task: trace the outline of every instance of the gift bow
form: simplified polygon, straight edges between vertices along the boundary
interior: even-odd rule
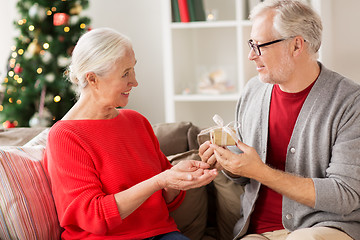
[[[219,128],[223,130],[222,133],[222,144],[226,145],[226,133],[227,133],[232,137],[235,142],[238,142],[238,139],[236,135],[232,129],[231,130],[230,126],[233,125],[233,129],[238,129],[240,124],[236,121],[233,121],[224,126],[224,122],[222,118],[217,114],[216,113],[213,117],[214,122],[218,125],[216,126],[205,129],[202,132],[201,130],[201,134],[205,134],[210,132],[211,131]]]

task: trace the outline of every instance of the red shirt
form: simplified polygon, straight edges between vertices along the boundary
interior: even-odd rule
[[[269,122],[268,149],[266,163],[273,168],[284,171],[288,146],[297,118],[305,100],[311,89],[314,83],[313,83],[303,91],[296,93],[289,93],[281,91],[278,85],[274,86],[270,105]],[[282,195],[263,185],[262,185],[260,189],[258,198],[256,202],[254,212],[252,213],[248,233],[255,233],[260,234],[266,232],[284,229],[282,222]]]
[[[49,134],[48,141],[44,163],[50,176],[52,189],[60,224],[64,229],[61,239],[142,239],[173,231],[177,231],[177,227],[173,219],[169,216],[169,212],[180,204],[184,196],[184,191],[170,204],[166,204],[160,189],[151,196],[136,210],[124,219],[121,218],[115,201],[114,194],[127,189],[171,167],[170,163],[160,150],[158,141],[149,122],[141,115],[134,111],[122,109],[116,118],[105,120],[67,120],[57,122],[52,128]]]

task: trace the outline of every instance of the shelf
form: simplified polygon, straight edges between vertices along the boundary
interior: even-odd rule
[[[164,78],[166,118],[166,122],[190,121],[199,126],[213,126],[212,116],[216,113],[222,116],[225,121],[232,121],[234,117],[234,112],[240,93],[247,81],[257,73],[253,63],[247,59],[249,50],[247,42],[250,36],[251,28],[251,23],[247,18],[245,0],[204,0],[204,9],[216,13],[217,17],[215,21],[179,22],[171,22],[171,6],[170,1],[164,1]],[[212,84],[226,84],[226,86],[232,86],[234,91],[221,94],[204,94],[198,93],[199,84]],[[187,90],[188,94],[182,94]]]
[[[171,26],[172,29],[190,29],[195,28],[193,29],[204,28],[212,28],[231,27],[236,27],[238,23],[235,21],[201,21],[197,22],[190,22],[184,23],[180,22],[172,23]]]
[[[216,101],[214,102],[223,101],[236,101],[239,99],[239,95],[237,94],[217,94],[219,95],[211,94],[191,94],[187,95],[175,95],[174,97],[174,101],[179,102],[207,102]]]
[[[252,25],[251,21],[249,20],[241,20],[240,22],[242,26],[247,27],[251,27]]]
[[[248,59],[249,52],[248,41],[251,36],[252,23],[248,18],[250,0],[204,0],[204,9],[208,11],[213,10],[217,15],[216,21],[180,22],[171,22],[171,1],[165,0],[162,5],[164,9],[163,13],[164,29],[163,53],[164,72],[165,112],[166,122],[190,121],[199,126],[213,126],[212,116],[216,113],[223,117],[225,123],[233,120],[235,107],[242,91],[248,80],[257,75],[256,67],[253,62]],[[222,83],[225,78],[233,86],[234,92],[226,94],[198,94],[199,84],[204,82],[211,77],[212,82]],[[324,0],[310,0],[318,5],[325,5]],[[223,70],[224,74],[218,74],[219,70]],[[257,0],[252,3],[261,1]],[[329,6],[326,10],[328,13]]]

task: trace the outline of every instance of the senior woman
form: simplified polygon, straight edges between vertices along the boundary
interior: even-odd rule
[[[169,212],[178,207],[184,198],[185,190],[201,186],[211,182],[217,174],[216,170],[209,170],[209,165],[200,161],[183,161],[172,167],[160,149],[158,141],[147,119],[135,111],[116,108],[126,106],[132,89],[138,85],[134,69],[136,62],[134,51],[128,38],[111,29],[101,28],[86,33],[79,40],[73,52],[71,64],[69,68],[69,78],[77,86],[79,99],[66,115],[50,129],[44,162],[49,175],[60,224],[64,229],[61,239],[189,239],[180,233],[173,219],[169,216]]]

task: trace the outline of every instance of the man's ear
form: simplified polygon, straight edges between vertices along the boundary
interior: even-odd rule
[[[90,72],[86,74],[86,79],[89,85],[95,87],[97,87],[97,84],[98,82],[96,74],[94,72]]]
[[[305,45],[305,41],[302,37],[298,36],[300,37],[295,37],[294,39],[294,43],[293,47],[294,45],[293,51],[294,49],[294,56],[298,56],[304,49]]]

